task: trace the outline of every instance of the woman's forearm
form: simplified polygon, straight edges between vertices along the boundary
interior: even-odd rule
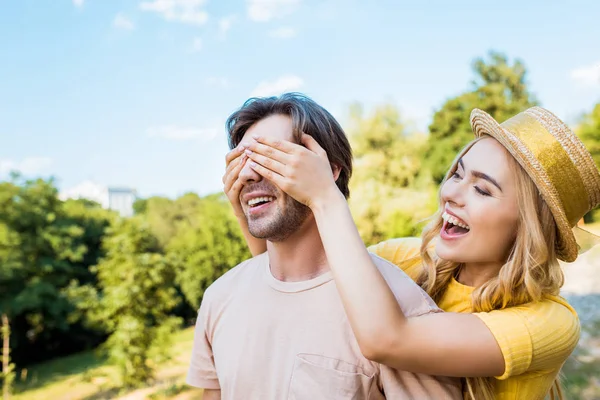
[[[473,314],[439,313],[408,319],[403,313],[393,293],[373,262],[358,233],[346,201],[338,191],[338,195],[331,195],[328,201],[312,207],[328,260],[346,313],[362,353],[367,358],[394,368],[420,373],[450,376],[500,376],[504,369],[504,359],[496,341],[487,326]]]
[[[353,219],[346,200],[340,192],[336,191],[330,195],[328,200],[313,206],[313,211],[325,250],[329,265],[335,278],[336,284],[351,325],[363,353],[367,356],[375,351],[373,347],[378,339],[385,337],[386,333],[401,334],[400,330],[407,320],[386,282],[374,264],[359,234]]]

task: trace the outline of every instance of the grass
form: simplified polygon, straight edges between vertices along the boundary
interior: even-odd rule
[[[98,356],[92,350],[39,364],[28,369],[26,379],[17,378],[15,392],[11,399],[16,400],[90,400],[121,399],[126,400],[149,399],[159,400],[168,399],[180,400],[191,399],[200,399],[202,391],[185,385],[185,380],[193,338],[193,326],[175,334],[172,350],[172,360],[157,368],[156,380],[151,386],[125,393],[120,390],[119,386],[117,369]]]

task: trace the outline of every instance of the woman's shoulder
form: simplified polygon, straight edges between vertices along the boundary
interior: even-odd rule
[[[529,371],[554,369],[561,365],[571,353],[577,344],[580,336],[580,323],[576,312],[563,297],[555,296],[545,296],[542,300],[488,312],[481,312],[475,313],[488,327],[498,343],[506,360],[506,369],[504,375],[498,379],[503,379]]]
[[[396,238],[384,241],[369,247],[368,250],[382,258],[383,258],[399,267],[414,280],[419,271],[422,264],[420,250],[422,241],[421,238],[413,237],[406,237],[404,238]]]
[[[550,295],[546,295],[541,300],[528,303],[515,307],[518,312],[531,318],[533,316],[550,317],[554,322],[563,321],[561,322],[570,321],[578,321],[578,316],[576,310],[570,305],[566,299],[560,296]]]
[[[512,316],[518,316],[526,324],[530,326],[543,326],[546,330],[552,326],[561,326],[563,327],[570,326],[574,327],[579,324],[579,319],[576,311],[563,297],[548,295],[538,301],[531,302],[517,306],[485,312],[475,314],[481,316],[485,319],[489,318],[501,320],[505,318],[509,319]]]

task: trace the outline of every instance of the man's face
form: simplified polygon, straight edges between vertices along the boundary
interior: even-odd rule
[[[286,240],[292,233],[297,231],[310,215],[310,208],[298,202],[283,192],[274,184],[257,173],[246,163],[240,172],[239,177],[244,185],[240,193],[240,202],[246,216],[250,232],[254,237],[267,239],[274,242]],[[257,135],[291,141],[293,137],[292,122],[290,118],[284,115],[272,115],[257,122],[248,129],[240,143],[249,143],[253,140],[251,135]]]

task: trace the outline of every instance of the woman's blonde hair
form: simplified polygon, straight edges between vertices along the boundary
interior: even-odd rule
[[[543,199],[534,183],[513,157],[509,156],[509,167],[515,179],[519,213],[516,237],[506,261],[501,268],[497,277],[491,279],[475,290],[472,295],[472,312],[487,312],[541,300],[545,295],[558,295],[564,281],[564,277],[556,256],[555,246],[556,234],[556,224],[549,208]],[[421,254],[425,267],[416,281],[438,304],[452,278],[457,276],[462,264],[434,257],[430,252],[433,240],[437,238],[443,224],[442,213],[443,205],[423,232]],[[493,389],[495,378],[466,378],[467,388],[472,399],[481,400],[494,400]],[[471,142],[463,149],[455,160],[449,176],[456,170],[459,159],[479,140],[487,140],[488,136],[484,136]],[[563,399],[558,378],[554,383],[551,393],[551,399]]]

